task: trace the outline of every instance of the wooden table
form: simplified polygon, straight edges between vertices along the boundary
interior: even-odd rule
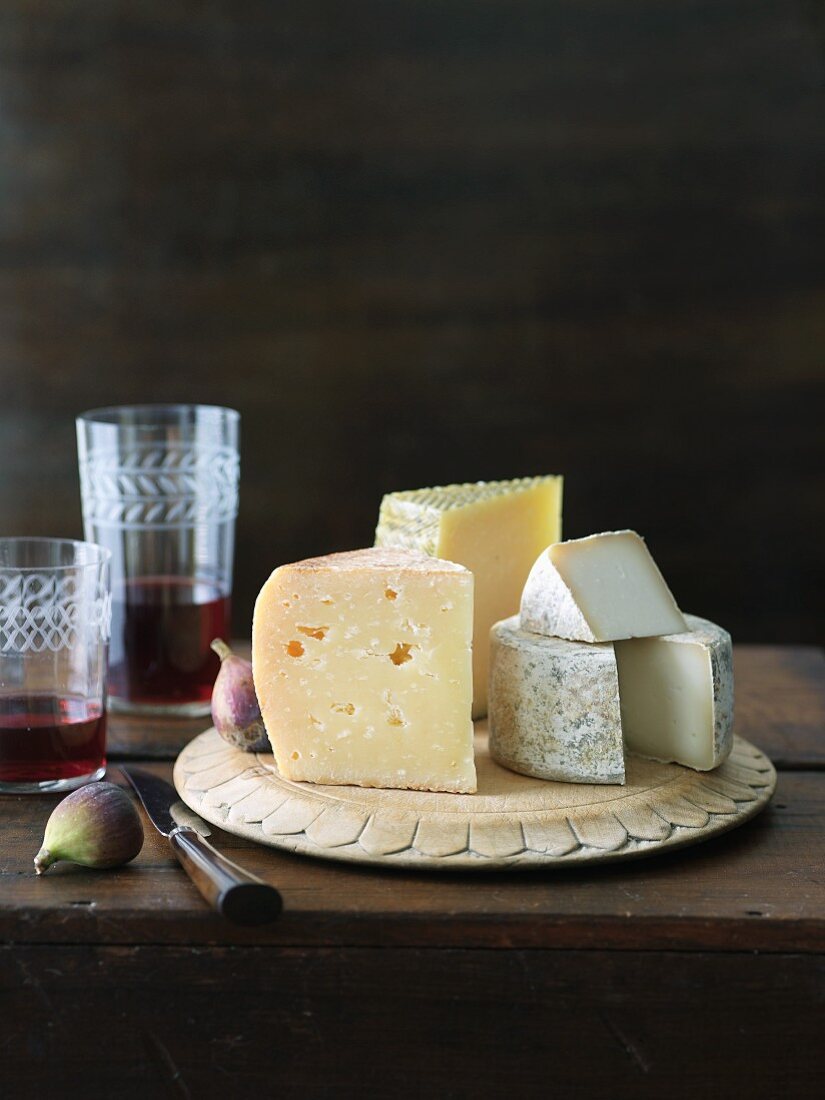
[[[822,1095],[824,1075],[825,896],[825,655],[816,648],[739,647],[737,654],[737,730],[768,753],[780,771],[776,797],[767,812],[737,831],[671,856],[584,870],[475,876],[409,874],[316,862],[267,850],[216,831],[215,843],[282,890],[286,907],[281,922],[263,929],[237,929],[211,914],[153,829],[138,860],[117,872],[97,873],[62,864],[36,879],[30,864],[55,798],[6,796],[0,806],[0,1096],[127,1097],[412,1096],[601,1097],[796,1097]],[[158,726],[113,721],[113,757],[134,756],[169,777],[175,748],[205,723]]]

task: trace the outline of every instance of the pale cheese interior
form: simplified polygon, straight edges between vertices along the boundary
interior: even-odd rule
[[[270,578],[257,600],[253,629],[253,660],[256,691],[279,770],[286,778],[322,783],[466,792],[476,790],[471,714],[471,642],[473,615],[473,578],[469,572],[451,563],[398,551],[364,550],[279,568]]]
[[[548,548],[549,557],[598,641],[604,641],[683,632],[688,628],[674,599],[643,540],[631,530],[563,542]]]
[[[642,638],[615,642],[614,646],[618,670],[620,705],[623,735],[627,748],[644,756],[667,762],[674,761],[702,770],[713,767],[714,738],[713,681],[710,652],[704,645],[670,641],[665,638]]]

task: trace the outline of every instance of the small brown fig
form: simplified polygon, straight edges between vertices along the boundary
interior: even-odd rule
[[[57,805],[48,819],[42,846],[34,860],[36,872],[41,875],[52,863],[63,860],[98,869],[113,868],[129,862],[140,852],[144,837],[140,816],[130,796],[120,787],[108,782],[94,782],[85,785],[69,795]]]
[[[268,751],[269,744],[254,687],[251,664],[233,653],[227,644],[216,638],[210,645],[221,659],[221,666],[213,688],[211,707],[213,724],[224,740],[236,747],[249,752]]]

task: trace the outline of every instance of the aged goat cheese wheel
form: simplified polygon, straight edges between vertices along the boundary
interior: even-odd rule
[[[617,667],[612,644],[579,643],[535,634],[521,629],[517,615],[494,625],[491,631],[491,663],[489,705],[489,745],[492,758],[509,769],[538,778],[578,783],[621,784],[625,778]]]
[[[717,624],[686,614],[687,631],[667,636],[624,640],[613,643],[583,643],[540,635],[521,629],[517,615],[495,625],[491,633],[491,670],[489,707],[491,756],[512,770],[540,778],[589,783],[622,783],[625,775],[624,752],[707,771],[719,766],[729,755],[733,744],[733,655],[730,635]]]
[[[482,482],[390,493],[383,498],[375,538],[375,545],[413,550],[459,563],[471,570],[475,578],[475,622],[473,643],[474,717],[481,717],[487,712],[487,695],[490,627],[496,622],[518,611],[523,585],[540,550],[561,538],[561,510],[563,479],[559,476],[543,476],[504,481]]]
[[[471,710],[472,692],[471,647],[473,617],[473,576],[464,566],[417,553],[373,548],[309,559],[275,569],[258,596],[253,619],[253,675],[262,715],[280,773],[288,779],[320,783],[472,793],[476,788]]]
[[[521,600],[521,624],[527,630],[546,635],[591,643],[678,633],[687,629],[684,618],[642,538],[632,530],[604,533],[551,545],[539,555],[526,581]]]
[[[627,749],[649,758],[686,765],[699,770],[710,770],[722,763],[730,753],[733,741],[733,655],[731,637],[723,628],[696,616],[684,615],[688,631],[668,636],[617,641],[615,647],[618,670],[623,734]]]

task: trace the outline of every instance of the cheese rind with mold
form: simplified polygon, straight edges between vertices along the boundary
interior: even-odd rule
[[[692,615],[685,615],[687,631],[668,636],[617,641],[615,647],[618,668],[623,734],[627,748],[649,758],[686,765],[702,771],[720,766],[732,750],[734,698],[732,641],[727,631],[713,623]]]
[[[473,613],[473,576],[464,566],[415,553],[373,548],[311,559],[277,568],[265,583],[256,602],[253,623],[253,675],[261,711],[279,771],[288,779],[320,783],[472,793],[476,788],[471,710],[472,691],[471,648]]]
[[[375,539],[376,546],[404,548],[460,563],[472,571],[475,577],[475,619],[473,644],[474,718],[486,714],[489,658],[489,631],[494,623],[518,611],[522,589],[536,557],[543,548],[561,538],[561,511],[563,480],[561,476],[541,476],[502,481],[472,483],[390,493],[382,499]]]
[[[518,615],[495,624],[491,631],[491,661],[489,706],[490,752],[494,760],[513,771],[544,779],[578,783],[623,784],[625,773],[619,698],[619,682],[613,646],[572,642],[531,633],[520,628]]]
[[[540,778],[585,783],[622,783],[625,775],[625,752],[708,771],[717,767],[729,756],[733,743],[734,686],[731,636],[722,627],[695,616],[685,615],[686,631],[667,636],[624,640],[613,643],[583,643],[540,635],[521,629],[517,615],[495,625],[491,633],[490,750],[494,759],[512,770]]]
[[[521,624],[526,629],[540,634],[584,642],[603,642],[638,637],[672,634],[686,630],[684,618],[642,538],[632,530],[604,533],[550,545],[539,555],[528,576],[521,599]]]

